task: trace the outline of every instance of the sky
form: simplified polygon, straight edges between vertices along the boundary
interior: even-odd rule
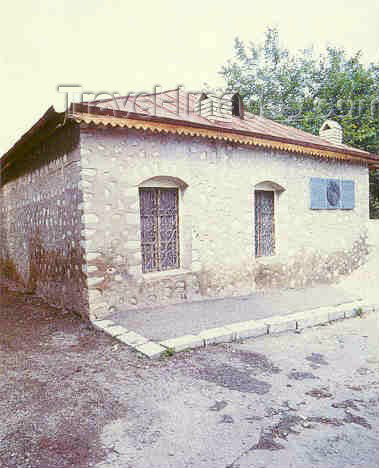
[[[12,0],[3,8],[0,23],[0,82],[2,93],[3,111],[0,133],[0,155],[6,152],[38,119],[53,104],[58,111],[64,110],[65,95],[58,92],[58,86],[79,85],[83,90],[96,93],[107,92],[125,95],[133,91],[152,91],[155,84],[165,89],[171,89],[183,84],[186,90],[200,90],[206,82],[213,86],[221,86],[223,82],[218,73],[222,65],[233,56],[233,43],[236,36],[245,41],[261,42],[267,26],[275,26],[279,28],[282,45],[293,51],[313,45],[320,51],[328,44],[343,46],[351,53],[362,49],[364,62],[379,62],[379,0],[319,0],[315,1],[297,0],[251,0],[217,1],[193,0],[186,2],[167,0],[154,1],[104,0],[66,0],[62,2],[43,0]]]

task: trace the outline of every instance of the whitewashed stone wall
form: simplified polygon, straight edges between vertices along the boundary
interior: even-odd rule
[[[83,316],[88,316],[88,307],[86,277],[83,271],[83,248],[81,244],[82,227],[81,222],[81,212],[82,196],[79,188],[80,170],[79,127],[68,125],[63,129],[59,130],[51,137],[28,153],[6,173],[1,185],[0,212],[1,217],[0,236],[0,272],[9,278],[18,282],[21,286],[43,298],[51,305],[73,311]]]
[[[81,129],[82,180],[85,238],[90,307],[93,316],[100,317],[121,309],[149,306],[207,296],[240,295],[260,288],[281,287],[300,287],[317,282],[332,281],[354,269],[363,261],[367,252],[366,237],[368,214],[368,169],[360,165],[293,155],[205,140],[119,129]],[[140,243],[140,226],[138,188],[143,182],[153,177],[170,178],[188,186],[181,191],[179,208],[181,269],[173,272],[142,274]],[[254,255],[254,186],[264,181],[272,181],[286,190],[277,196],[276,225],[277,254],[273,257],[256,259]],[[333,210],[321,211],[310,210],[309,177],[341,178],[354,180],[356,184],[356,208],[350,211]]]

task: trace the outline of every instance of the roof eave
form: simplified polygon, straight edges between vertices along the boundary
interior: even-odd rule
[[[35,124],[24,134],[16,142],[0,159],[0,174],[17,160],[21,156],[36,145],[36,144],[56,130],[59,126],[63,125],[66,118],[66,112],[60,113],[56,112],[53,106],[50,106],[47,110]]]
[[[144,122],[166,123],[173,126],[196,128],[212,131],[218,133],[227,133],[231,135],[242,135],[248,137],[259,138],[263,140],[276,142],[303,147],[311,148],[322,151],[339,153],[339,154],[366,161],[369,164],[379,164],[379,156],[363,151],[348,150],[344,148],[340,148],[335,146],[319,145],[313,143],[305,142],[288,138],[272,136],[260,133],[234,129],[222,128],[208,124],[202,124],[180,119],[174,119],[152,115],[142,114],[124,111],[91,107],[91,112],[88,112],[89,107],[87,105],[75,104],[74,110],[71,115],[74,119],[77,114],[100,116],[107,116],[124,119],[137,120]]]

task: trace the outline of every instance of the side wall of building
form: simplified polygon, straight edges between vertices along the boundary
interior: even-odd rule
[[[88,315],[88,302],[83,260],[84,251],[81,245],[81,209],[82,197],[80,187],[80,132],[78,127],[68,123],[64,128],[59,129],[51,136],[25,155],[4,174],[1,190],[1,227],[0,264],[2,274],[43,298],[51,305],[73,311],[83,316]]]
[[[319,282],[331,282],[355,268],[363,261],[367,253],[366,230],[368,215],[368,169],[362,165],[238,146],[209,140],[120,129],[83,129],[81,135],[82,172],[84,197],[84,214],[90,306],[95,317],[105,316],[116,310],[162,304],[200,297],[238,295],[260,289],[276,287],[301,287]],[[181,268],[177,271],[142,274],[141,262],[139,196],[139,187],[153,177],[156,183],[170,181],[179,187],[180,248]],[[257,185],[284,188],[276,192],[275,215],[276,256],[256,259],[254,249],[254,192]],[[355,181],[356,204],[354,210],[310,210],[309,182],[311,177],[348,179]]]

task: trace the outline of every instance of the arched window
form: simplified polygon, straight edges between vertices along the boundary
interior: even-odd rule
[[[187,185],[180,179],[172,177],[162,177],[158,176],[150,179],[139,185],[140,214],[141,226],[142,269],[143,273],[176,269],[180,267],[179,247],[179,206],[180,190],[184,189]]]
[[[275,231],[275,218],[277,194],[285,190],[281,185],[271,181],[263,181],[255,186],[254,198],[255,226],[255,255],[258,257],[275,255],[276,251]]]

